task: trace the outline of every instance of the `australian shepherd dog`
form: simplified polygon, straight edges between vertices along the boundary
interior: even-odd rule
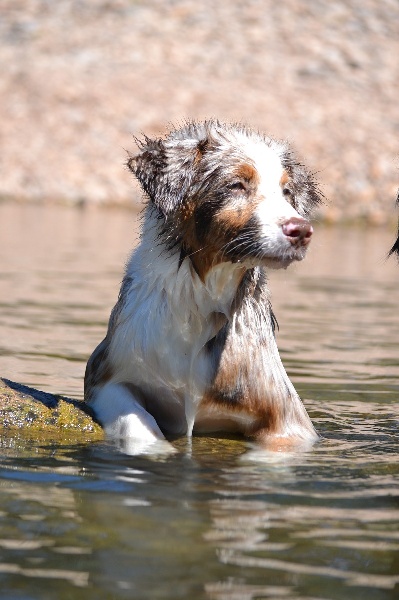
[[[281,362],[274,335],[276,322],[272,311],[267,280],[267,270],[284,268],[305,257],[313,231],[308,219],[312,209],[321,199],[314,177],[296,158],[288,145],[239,125],[226,125],[213,120],[201,123],[191,122],[159,139],[138,139],[138,153],[130,156],[127,164],[142,186],[147,198],[140,241],[128,262],[117,302],[110,316],[107,334],[88,360],[85,378],[85,397],[108,436],[136,443],[141,447],[169,437],[209,432],[237,432],[267,447],[313,441],[318,438],[313,425]]]

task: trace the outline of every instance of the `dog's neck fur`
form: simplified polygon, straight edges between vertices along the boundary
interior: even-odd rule
[[[151,206],[147,206],[143,226],[141,244],[133,254],[127,269],[127,275],[134,277],[134,273],[138,268],[142,270],[141,285],[146,281],[148,293],[156,286],[160,289],[164,290],[172,316],[176,316],[179,323],[187,322],[195,316],[203,322],[208,320],[214,314],[219,315],[217,322],[221,323],[220,314],[229,320],[232,315],[232,307],[239,287],[247,268],[240,263],[223,262],[216,265],[209,270],[203,281],[197,273],[188,254],[181,263],[180,256],[181,247],[177,245],[168,250],[165,249],[166,242],[162,238],[162,227]],[[214,331],[211,336],[215,335]]]

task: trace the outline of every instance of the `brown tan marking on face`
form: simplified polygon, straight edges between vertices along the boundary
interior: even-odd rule
[[[280,179],[280,187],[283,189],[291,180],[291,178],[286,170],[284,170]]]
[[[236,211],[227,209],[222,211],[219,215],[215,215],[212,223],[201,243],[197,239],[195,232],[195,227],[191,227],[187,228],[184,238],[184,246],[187,254],[190,258],[197,273],[203,282],[205,282],[206,275],[212,268],[228,260],[225,255],[223,250],[229,242],[233,240],[239,229],[244,226],[248,219],[252,216],[253,210],[243,210],[239,216]],[[245,275],[246,267],[242,266],[242,277]]]
[[[242,163],[244,164],[239,165],[235,172],[236,176],[240,179],[249,184],[253,185],[257,185],[259,182],[259,175],[256,169],[253,165],[246,163]]]
[[[256,203],[246,203],[241,206],[225,206],[215,217],[214,229],[217,237],[222,238],[225,243],[231,240],[227,237],[237,234],[248,222],[253,216],[256,208]]]
[[[262,198],[257,196],[256,192],[260,179],[259,175],[255,167],[247,163],[243,163],[236,168],[235,175],[238,181],[233,183],[234,187],[232,190],[232,202],[227,204],[215,216],[215,227],[220,227],[223,238],[228,233],[233,234],[246,225],[253,215]]]
[[[192,204],[186,206],[181,213],[181,220],[183,247],[187,256],[190,258],[195,270],[204,283],[207,274],[212,268],[226,260],[223,250],[227,243],[233,240],[240,227],[244,226],[247,221],[252,215],[254,209],[223,209],[219,214],[215,215],[209,228],[201,242],[197,238],[195,231],[194,215],[193,213],[194,209]],[[242,276],[244,276],[246,269],[244,266],[242,272]]]
[[[223,251],[227,244],[233,242],[235,238],[252,217],[261,199],[257,196],[256,192],[259,181],[259,175],[255,167],[248,163],[240,163],[233,173],[233,177],[226,181],[226,187],[231,197],[220,209],[216,210],[201,241],[197,240],[195,221],[195,210],[198,199],[188,198],[180,208],[179,218],[183,233],[182,237],[184,247],[202,281],[205,281],[206,274],[214,266],[226,260]]]

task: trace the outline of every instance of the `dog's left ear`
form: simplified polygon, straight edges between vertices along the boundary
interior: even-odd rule
[[[141,151],[138,155],[129,157],[127,165],[137,178],[145,192],[156,206],[160,209],[164,216],[168,215],[182,203],[192,182],[196,167],[205,146],[203,141],[192,139],[185,140],[171,139],[158,139],[152,140],[146,137],[144,142],[137,142]]]

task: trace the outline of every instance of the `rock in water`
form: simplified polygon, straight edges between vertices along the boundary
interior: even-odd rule
[[[9,432],[15,432],[19,431],[43,437],[59,438],[79,441],[103,439],[103,429],[95,421],[89,407],[82,401],[72,399],[59,395],[55,395],[13,382],[4,378],[0,378],[0,435]]]

